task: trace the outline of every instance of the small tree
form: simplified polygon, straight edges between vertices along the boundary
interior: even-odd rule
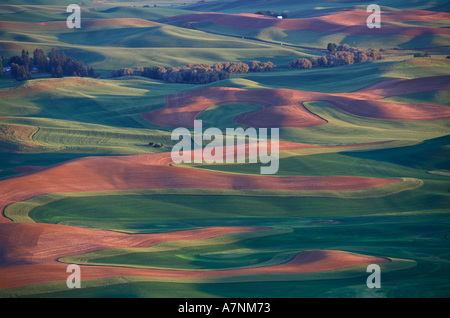
[[[336,51],[350,51],[351,47],[347,44],[341,44],[343,45],[339,45],[336,49]]]
[[[88,66],[87,69],[87,75],[90,77],[95,77],[95,73],[93,68],[90,66]]]
[[[368,59],[367,55],[363,52],[357,52],[359,53],[354,56],[354,62],[357,63],[364,62],[368,60]]]
[[[47,57],[42,49],[35,49],[35,50],[33,53],[33,64],[37,66],[38,70],[41,72],[47,72],[49,67],[49,62]]]
[[[64,77],[63,76],[63,67],[62,69],[61,65],[58,65],[54,71],[54,76],[58,78]]]
[[[288,67],[291,69],[297,68],[301,69],[305,69],[312,68],[312,64],[309,60],[304,58],[300,58],[300,59],[295,60],[290,63]]]
[[[327,50],[331,53],[335,52],[337,48],[337,45],[334,43],[328,43],[327,48]]]
[[[318,58],[317,61],[317,62],[320,67],[324,67],[328,66],[328,60],[326,56],[322,56]]]
[[[28,67],[31,63],[31,60],[29,56],[29,52],[24,50],[24,48],[21,53],[22,65],[27,65]]]
[[[11,63],[11,75],[13,78],[17,78],[19,73],[19,65],[15,63]]]
[[[315,57],[314,57],[310,59],[311,65],[312,63],[312,68],[319,67],[318,59]]]

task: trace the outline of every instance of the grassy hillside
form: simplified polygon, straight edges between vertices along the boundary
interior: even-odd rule
[[[319,2],[312,0],[299,1],[291,0],[277,0],[268,2],[263,0],[252,1],[251,3],[245,0],[230,0],[226,1],[212,1],[208,3],[194,4],[188,8],[200,11],[213,11],[238,13],[243,11],[247,12],[256,10],[293,11],[301,17],[305,17],[320,14],[324,12],[336,11],[343,8],[366,7],[373,3],[369,1],[345,1],[323,0]],[[439,1],[421,0],[412,2],[404,0],[400,1],[386,0],[382,0],[377,2],[379,6],[385,9],[411,9],[412,7],[425,10],[429,9],[439,11],[443,10],[444,1]],[[302,13],[299,11],[307,11]]]
[[[48,73],[34,74],[31,80],[19,82],[6,75],[0,77],[0,188],[6,189],[0,200],[4,222],[0,222],[0,275],[10,270],[5,282],[21,269],[17,263],[38,262],[62,244],[79,248],[78,236],[88,230],[122,235],[154,234],[168,235],[184,230],[207,229],[212,227],[263,227],[264,231],[223,234],[205,239],[169,240],[155,245],[134,245],[47,256],[54,266],[68,263],[109,266],[120,268],[213,272],[217,270],[271,266],[289,262],[298,252],[327,250],[387,258],[391,261],[382,265],[382,289],[369,290],[366,285],[366,265],[318,273],[270,274],[195,278],[121,276],[83,280],[83,289],[69,291],[64,281],[0,289],[0,297],[447,297],[450,285],[448,243],[450,119],[414,120],[384,119],[378,107],[366,118],[334,106],[332,95],[327,102],[312,98],[301,103],[307,111],[323,119],[324,123],[313,127],[280,127],[280,141],[307,145],[300,149],[280,152],[279,172],[271,177],[328,176],[368,177],[377,179],[401,179],[403,181],[369,189],[286,191],[279,189],[241,190],[239,177],[259,177],[261,164],[183,164],[182,166],[150,163],[153,157],[142,156],[136,168],[145,170],[145,173],[168,173],[175,170],[170,180],[156,179],[149,189],[133,185],[133,176],[146,177],[141,170],[127,170],[116,163],[115,169],[100,165],[94,166],[109,173],[85,176],[93,185],[107,179],[112,188],[84,192],[84,184],[76,183],[71,165],[59,165],[54,174],[46,174],[45,168],[80,159],[89,167],[88,156],[92,161],[105,163],[103,156],[145,155],[171,151],[176,141],[170,139],[173,127],[162,127],[145,120],[141,115],[166,107],[166,96],[206,88],[285,89],[306,93],[348,94],[355,100],[380,101],[396,105],[390,111],[405,104],[427,110],[430,104],[443,112],[449,107],[449,86],[439,82],[439,87],[428,87],[430,77],[450,75],[448,22],[443,15],[446,1],[379,1],[384,13],[405,14],[405,21],[385,21],[383,27],[421,32],[367,35],[352,31],[339,24],[330,29],[305,30],[286,27],[289,23],[260,28],[252,25],[226,25],[231,16],[198,20],[198,15],[210,12],[242,15],[232,22],[262,9],[288,13],[289,19],[317,18],[325,15],[364,11],[369,1],[86,1],[82,7],[82,29],[70,30],[65,26],[67,1],[39,0],[4,1],[0,4],[0,55],[6,65],[10,56],[20,54],[22,49],[32,52],[37,47],[48,53],[54,47],[92,67],[101,74],[98,78],[79,77],[51,78]],[[159,65],[167,68],[180,67],[190,63],[271,61],[277,65],[277,71],[231,75],[230,78],[208,84],[176,84],[137,76],[111,78],[111,70]],[[288,63],[294,59],[324,56],[328,42],[384,49],[384,59],[336,67],[288,69]],[[237,115],[256,112],[262,108],[248,99],[217,104],[214,94],[196,119],[204,120],[205,127],[227,128],[248,127],[236,122]],[[177,188],[186,178],[216,171],[230,177],[230,189]],[[408,79],[423,79],[400,91],[397,87]],[[61,239],[57,236],[66,233],[59,226],[75,230],[72,238]],[[413,53],[429,51],[431,57],[414,58]],[[420,10],[436,10],[431,19]],[[118,191],[125,178],[131,187]],[[72,191],[62,192],[66,185],[74,181]],[[183,98],[202,101],[202,94]],[[60,177],[61,184],[47,178],[48,175]],[[45,180],[49,187],[41,190],[39,180]],[[33,233],[41,240],[35,245],[31,240]],[[162,148],[150,147],[149,143],[160,143]],[[422,82],[425,92],[415,92]],[[49,250],[39,251],[50,240]],[[14,258],[27,252],[26,260]]]

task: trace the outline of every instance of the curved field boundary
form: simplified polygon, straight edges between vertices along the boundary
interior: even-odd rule
[[[210,227],[161,233],[139,234],[122,233],[113,231],[66,226],[62,225],[35,223],[0,223],[0,233],[2,252],[2,266],[8,266],[22,264],[44,264],[56,262],[56,259],[82,254],[114,249],[125,249],[144,248],[170,241],[169,247],[177,241],[188,241],[203,240],[232,233],[266,231],[270,229],[262,227]]]
[[[169,270],[157,269],[128,268],[108,266],[80,266],[84,280],[118,277],[148,277],[160,280],[180,280],[201,282],[206,279],[220,279],[225,282],[238,281],[263,281],[278,280],[269,276],[276,275],[279,280],[291,280],[291,275],[332,271],[364,265],[375,264],[383,264],[391,261],[389,259],[353,254],[337,251],[321,251],[300,252],[290,262],[270,266],[228,270],[202,271]],[[0,268],[1,278],[0,285],[1,289],[53,282],[65,282],[67,278],[66,268],[68,264],[48,264],[26,265]]]
[[[303,281],[345,279],[360,277],[364,279],[368,274],[366,271],[367,266],[363,265],[348,268],[317,273],[284,274],[248,275],[221,277],[197,278],[193,279],[187,278],[182,279],[176,278],[169,278],[137,276],[123,276],[83,280],[82,285],[84,290],[92,288],[119,285],[124,285],[136,283],[149,282],[184,283],[208,284],[227,283],[262,282],[273,281],[271,282],[296,281],[301,282]],[[18,297],[22,297],[40,295],[50,293],[67,291],[67,287],[64,281],[49,283],[43,283],[38,285],[17,287],[9,289],[0,289],[0,297],[11,297],[11,295]],[[382,271],[384,273],[409,269],[416,266],[416,262],[412,260],[394,258],[390,258],[391,262],[379,264]],[[59,265],[60,270],[65,270],[65,266]]]
[[[4,195],[1,200],[2,208],[12,203],[25,200],[35,196],[51,193],[109,191],[136,189],[181,189],[185,188],[200,189],[235,190],[266,190],[299,191],[351,191],[374,188],[400,182],[402,179],[379,179],[375,178],[346,176],[314,177],[271,177],[255,175],[238,175],[195,169],[176,167],[158,167],[139,164],[135,165],[117,165],[112,161],[99,160],[94,166],[79,166],[79,162],[48,169],[24,176],[4,180],[0,183],[4,188]],[[117,169],[119,173],[112,173],[113,169]]]
[[[61,269],[66,268],[67,264],[60,264],[55,260],[76,254],[97,251],[101,251],[85,256],[81,262],[90,256],[95,258],[139,251],[163,251],[184,248],[188,246],[222,244],[262,236],[284,234],[290,232],[290,228],[222,227],[149,234],[128,234],[92,229],[75,228],[66,226],[35,224],[0,224],[1,229],[0,233],[4,256],[12,266],[0,268],[0,289],[52,282],[63,281],[67,280],[67,273]],[[83,280],[95,279],[120,276],[135,276],[185,279],[265,274],[285,274],[319,272],[326,270],[333,270],[367,264],[378,263],[382,264],[390,261],[389,259],[348,253],[337,251],[304,251],[292,256],[294,258],[278,257],[263,266],[223,270],[203,270],[195,271],[105,266],[82,266]],[[74,261],[69,257],[67,261]]]
[[[261,190],[241,190],[243,191],[229,190],[197,189],[188,188],[186,189],[169,189],[135,190],[114,191],[98,192],[74,193],[55,193],[44,195],[34,197],[30,199],[10,204],[5,208],[4,215],[14,222],[27,223],[36,223],[29,215],[29,212],[37,207],[44,206],[53,202],[67,198],[80,197],[114,196],[133,195],[139,196],[144,195],[185,195],[208,196],[214,195],[233,196],[249,196],[253,197],[258,196],[295,197],[312,197],[335,198],[350,199],[379,198],[396,194],[405,191],[413,190],[423,186],[423,180],[412,178],[402,178],[401,182],[394,183],[374,188],[351,191],[295,191]]]
[[[411,93],[416,93],[440,90],[450,90],[450,75],[413,79],[391,79],[380,82],[354,92],[333,94],[285,89],[267,89],[247,90],[235,88],[224,88],[218,87],[204,88],[167,96],[165,108],[144,113],[140,116],[156,125],[168,127],[193,127],[194,121],[204,110],[210,107],[228,103],[251,103],[263,107],[258,110],[240,115],[235,118],[235,122],[258,128],[287,127],[311,127],[321,125],[327,122],[303,106],[304,102],[318,101],[327,102],[343,111],[355,115],[365,117],[392,120],[433,120],[450,118],[450,108],[438,105],[419,103],[408,104],[380,101],[380,99]]]
[[[249,113],[239,115],[234,121],[239,124],[247,124],[253,127],[269,128],[276,127],[307,127],[325,124],[326,121],[311,113],[298,101],[291,100],[292,93],[287,90],[247,90],[235,88],[204,88],[200,89],[166,96],[166,104],[165,109],[148,112],[140,115],[145,119],[157,125],[169,127],[193,127],[194,120],[199,116],[202,111],[212,106],[229,103],[248,103],[255,104],[262,107],[262,109]]]
[[[428,171],[428,173],[438,175],[450,177],[450,171],[448,170],[435,170],[433,171]]]
[[[148,247],[132,248],[114,248],[60,258],[57,261],[69,264],[95,265],[102,266],[114,266],[139,268],[158,269],[152,266],[126,265],[120,264],[102,263],[101,260],[107,258],[127,255],[131,254],[148,253],[152,253],[172,251],[188,248],[197,247],[217,245],[225,245],[234,243],[245,240],[287,234],[293,231],[290,227],[272,227],[270,228],[254,228],[254,230],[250,231],[243,228],[242,232],[232,232],[207,238],[191,240],[165,241],[154,244]],[[283,262],[281,261],[275,261],[276,264]],[[282,259],[287,261],[290,259]],[[273,261],[268,264],[273,264]]]
[[[9,124],[4,124],[0,123],[0,150],[7,152],[32,152],[43,147],[44,145],[34,140],[33,137],[39,130],[39,127],[25,125]]]
[[[255,175],[242,175],[172,166],[171,153],[158,153],[145,155],[98,157],[87,157],[73,160],[59,164],[28,174],[0,181],[3,192],[0,202],[1,211],[9,204],[46,194],[128,190],[159,189],[182,189],[186,188],[201,189],[232,190],[324,191],[353,191],[373,188],[401,182],[401,178],[393,179],[382,179],[353,176],[333,176],[327,177],[287,176],[283,177]],[[296,149],[311,146],[287,142],[281,142],[280,151]],[[225,147],[224,155],[231,149]],[[0,222],[9,221],[3,217]]]
[[[191,23],[208,21],[216,25],[235,28],[252,30],[256,29],[273,28],[279,28],[284,30],[299,31],[305,31],[329,33],[344,33],[352,35],[376,35],[380,36],[391,35],[403,35],[412,37],[433,34],[450,34],[450,30],[444,28],[413,26],[408,26],[389,24],[385,24],[382,28],[376,29],[369,29],[366,25],[366,20],[370,14],[363,10],[348,10],[321,16],[298,19],[281,19],[253,14],[204,13],[188,14],[165,18],[171,22],[177,21]],[[383,23],[390,22],[423,21],[446,21],[450,20],[450,13],[416,10],[405,10],[396,12],[383,12]]]
[[[366,271],[368,264],[363,264],[342,268],[317,272],[288,273],[282,274],[276,274],[272,273],[266,274],[242,275],[223,277],[211,277],[193,280],[190,282],[205,283],[227,283],[250,282],[299,281],[323,280],[338,279],[348,279],[358,277],[366,277],[369,275]],[[382,273],[404,270],[412,268],[416,266],[416,262],[414,260],[394,258],[391,257],[385,258],[388,262],[376,263],[380,266]],[[187,282],[184,280],[177,279],[172,281],[183,282]],[[349,252],[339,251],[344,254]],[[365,279],[362,280],[364,283]]]

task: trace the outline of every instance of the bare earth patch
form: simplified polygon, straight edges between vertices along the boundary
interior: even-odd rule
[[[399,179],[383,179],[353,176],[327,176],[321,177],[291,176],[285,177],[254,175],[238,175],[183,167],[171,166],[171,152],[154,154],[126,156],[96,157],[87,157],[73,160],[49,167],[29,174],[3,180],[0,180],[3,195],[0,199],[0,209],[11,203],[28,199],[35,196],[51,193],[66,193],[147,189],[179,189],[183,188],[232,190],[271,189],[290,191],[311,191],[315,190],[348,191],[366,189],[382,186],[402,181]],[[280,149],[301,149],[305,146],[300,144],[295,148],[295,143],[281,144]],[[0,222],[6,222],[6,218],[0,218]],[[225,148],[224,157],[229,149]]]
[[[399,95],[439,90],[450,90],[450,76],[437,76],[428,78],[410,79],[391,79],[383,81],[354,92],[333,94],[286,89],[272,89],[250,90],[217,87],[200,89],[167,96],[165,108],[144,113],[140,116],[154,124],[169,127],[193,127],[194,120],[207,108],[226,103],[250,103],[260,105],[262,109],[237,116],[234,122],[258,128],[285,127],[310,127],[325,124],[325,120],[310,112],[303,106],[303,102],[316,101],[324,101],[344,111],[355,115],[372,118],[399,120],[429,120],[450,118],[450,108],[439,105],[416,103],[407,104],[379,101],[381,99]]]
[[[185,21],[189,23],[205,21],[209,21],[217,25],[242,29],[260,29],[273,27],[286,30],[320,32],[329,33],[330,31],[355,35],[376,35],[380,36],[389,35],[403,35],[412,37],[433,34],[450,34],[450,29],[441,28],[414,26],[392,25],[388,24],[378,29],[368,29],[366,25],[366,19],[370,14],[363,10],[343,10],[338,12],[314,17],[298,19],[281,19],[253,14],[198,13],[176,16],[167,18],[168,21]],[[450,18],[450,13],[418,10],[405,10],[396,12],[383,12],[383,21],[388,22],[427,21],[448,21]]]
[[[199,240],[231,233],[251,231],[263,231],[268,229],[255,227],[219,227],[180,231],[157,234],[126,234],[108,231],[77,228],[59,225],[41,224],[0,224],[0,238],[2,254],[0,273],[0,289],[10,288],[52,282],[64,282],[68,276],[66,271],[67,265],[56,261],[61,257],[80,254],[109,248],[146,247],[167,241],[190,240]],[[126,276],[188,279],[245,275],[309,273],[333,270],[361,265],[390,262],[388,259],[354,254],[337,251],[307,251],[297,254],[292,260],[278,265],[226,270],[205,270],[197,271],[129,268],[108,266],[81,266],[83,280]]]

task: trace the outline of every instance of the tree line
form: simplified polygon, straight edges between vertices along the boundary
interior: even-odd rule
[[[276,70],[276,66],[271,62],[251,61],[247,63],[241,62],[220,62],[213,65],[203,64],[189,64],[183,67],[173,68],[165,68],[161,66],[143,67],[139,67],[135,69],[129,68],[123,68],[115,70],[110,73],[112,77],[130,76],[135,75],[165,81],[169,83],[202,84],[204,84],[226,79],[235,74],[244,74],[250,72],[263,72]]]
[[[12,77],[18,80],[24,80],[31,79],[31,75],[32,61],[29,55],[29,51],[22,50],[21,55],[14,56],[10,58],[7,64],[7,65],[11,67],[11,73]]]
[[[315,57],[310,59],[302,58],[291,61],[288,66],[291,69],[303,69],[319,67],[332,67],[364,62],[374,60],[379,60],[383,58],[382,54],[379,50],[375,49],[363,50],[354,46],[352,47],[347,44],[337,46],[335,43],[329,43],[327,47],[329,54],[316,58]]]
[[[71,57],[66,56],[64,52],[54,49],[49,52],[48,57],[42,49],[35,49],[32,58],[29,52],[23,49],[20,55],[13,56],[8,60],[7,65],[11,67],[11,76],[17,80],[27,80],[32,78],[32,72],[49,73],[54,77],[72,76],[87,77],[99,77],[100,75],[90,66],[86,67],[84,63],[77,60]],[[0,64],[3,72],[3,56]]]
[[[182,67],[167,68],[160,66],[129,68],[120,68],[111,72],[111,77],[132,76],[141,76],[171,83],[204,84],[226,79],[235,74],[244,74],[250,72],[266,72],[275,71],[277,66],[270,62],[262,62],[254,60],[249,62],[220,62],[213,65],[203,64],[189,64]],[[43,73],[49,73],[54,77],[73,76],[88,77],[100,77],[91,66],[86,67],[84,63],[77,60],[56,49],[52,49],[47,56],[42,49],[35,49],[31,58],[28,51],[22,50],[21,55],[11,57],[7,63],[11,68],[11,76],[18,80],[26,80],[32,77],[32,70]],[[320,67],[332,67],[382,59],[382,53],[375,49],[363,50],[355,46],[351,47],[347,44],[337,45],[330,42],[327,47],[329,54],[319,57],[315,57],[308,59],[302,58],[291,61],[288,66],[291,69],[302,69]],[[0,66],[3,66],[3,56],[0,61]],[[3,72],[3,67],[0,67],[0,77]]]

